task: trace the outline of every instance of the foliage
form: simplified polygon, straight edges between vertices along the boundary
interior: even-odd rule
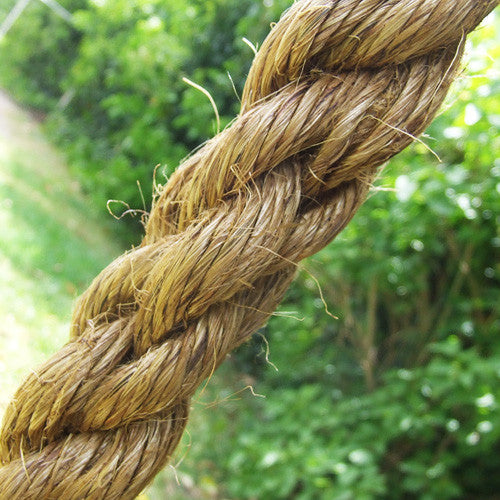
[[[0,73],[0,84],[10,90],[19,100],[39,111],[46,112],[54,108],[61,96],[62,88],[61,84],[77,54],[78,45],[81,37],[78,31],[70,27],[66,21],[57,16],[45,5],[38,1],[31,1],[4,40],[0,40],[0,65],[3,69]],[[16,0],[2,0],[0,7],[0,24],[18,1]],[[86,0],[66,0],[63,5],[72,12],[86,5]]]
[[[188,152],[213,135],[216,130],[213,110],[205,96],[182,81],[183,75],[208,89],[217,103],[224,127],[237,112],[238,100],[231,81],[240,93],[252,58],[252,51],[242,40],[243,35],[258,42],[263,39],[269,24],[291,2],[283,0],[265,3],[243,0],[236,3],[230,0],[205,1],[123,0],[104,1],[69,0],[61,3],[74,13],[74,26],[67,25],[42,4],[34,6],[19,20],[0,47],[0,64],[7,69],[0,78],[0,82],[26,103],[48,113],[48,125],[52,135],[65,150],[82,184],[97,205],[105,210],[107,199],[121,200],[135,209],[148,209],[143,200],[151,200],[154,166],[160,164],[165,167],[160,171],[168,175]]]
[[[191,446],[179,469],[180,483],[193,495],[187,484],[205,485],[203,498],[412,499],[493,498],[500,487],[494,471],[499,468],[498,379],[500,372],[500,216],[499,80],[494,78],[497,52],[494,23],[477,34],[475,40],[494,40],[469,47],[469,72],[457,83],[448,103],[453,105],[434,122],[421,143],[417,143],[391,162],[374,192],[344,233],[331,245],[306,263],[280,311],[263,332],[270,343],[270,359],[279,369],[279,373],[266,362],[268,347],[259,335],[232,358],[232,370],[222,374],[215,387],[226,386],[210,396],[218,402],[216,411],[201,410],[190,428]],[[231,396],[250,384],[267,399],[249,396],[236,403]],[[318,291],[318,284],[328,305],[340,320],[329,317]],[[244,373],[227,389],[227,379],[238,371]]]
[[[385,373],[380,388],[358,396],[344,395],[337,389],[311,382],[293,388],[284,381],[285,386],[273,388],[266,399],[254,398],[248,400],[249,410],[240,416],[234,403],[224,404],[230,416],[216,428],[198,429],[203,423],[197,422],[192,431],[196,446],[186,457],[182,473],[197,476],[200,463],[190,458],[190,454],[203,450],[205,473],[211,470],[213,484],[223,484],[222,498],[365,499],[433,499],[478,498],[479,494],[492,496],[500,487],[496,471],[500,465],[498,456],[500,411],[499,404],[500,353],[485,359],[474,349],[465,349],[457,336],[450,336],[446,341],[429,346],[434,358],[428,365],[412,369],[392,369]],[[207,411],[201,410],[200,420],[215,417]],[[213,440],[215,432],[224,438]]]

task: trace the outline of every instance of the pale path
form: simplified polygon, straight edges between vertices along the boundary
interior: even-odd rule
[[[0,140],[4,141],[5,139],[12,140],[21,139],[22,135],[32,133],[36,127],[35,123],[28,118],[27,114],[20,110],[8,96],[4,91],[0,89]]]
[[[78,184],[70,174],[61,154],[49,144],[36,120],[14,103],[4,91],[0,90],[0,353],[0,416],[22,378],[62,345],[68,337],[68,321],[74,298],[106,264],[122,251],[109,232],[104,230],[95,214],[89,213],[89,201],[83,197]]]

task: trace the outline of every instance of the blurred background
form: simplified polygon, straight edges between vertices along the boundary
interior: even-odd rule
[[[468,41],[465,67],[443,110],[422,139],[390,162],[365,205],[337,240],[305,264],[279,311],[259,334],[235,352],[194,400],[190,425],[176,457],[140,499],[325,499],[348,500],[391,499],[500,499],[500,67],[500,15],[492,14]],[[205,95],[182,81],[184,76],[204,87],[214,97],[224,126],[237,114],[244,81],[253,57],[251,45],[258,46],[290,0],[4,0],[0,1],[0,362],[0,407],[2,411],[22,377],[66,341],[72,301],[110,260],[141,239],[141,214],[149,209],[156,166],[155,184],[162,184],[187,153],[217,132],[213,108]],[[319,287],[330,310],[338,319],[327,314]]]

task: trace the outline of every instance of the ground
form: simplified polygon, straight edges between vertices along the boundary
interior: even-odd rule
[[[47,141],[40,125],[30,114],[20,108],[4,93],[0,90],[0,415],[23,377],[65,342],[68,336],[68,324],[74,299],[100,270],[123,251],[106,225],[106,217],[85,198],[60,154]]]
[[[36,119],[17,105],[0,89],[0,419],[21,380],[67,341],[69,330],[69,321],[74,300],[103,268],[124,250],[110,230],[111,216],[107,217],[102,207],[92,207],[72,175],[62,155],[49,143]],[[151,500],[164,498],[167,491],[173,497],[176,490],[173,471],[167,467],[167,472],[160,475],[154,486],[138,497],[138,500]],[[199,498],[185,493],[180,498]]]

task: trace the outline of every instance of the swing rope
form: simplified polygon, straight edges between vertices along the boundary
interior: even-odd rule
[[[22,384],[5,413],[0,439],[0,499],[133,499],[167,463],[183,434],[193,394],[235,348],[246,340],[269,319],[292,281],[298,262],[322,249],[346,226],[366,197],[380,166],[405,147],[431,123],[459,69],[466,37],[500,0],[300,0],[291,7],[271,32],[255,58],[243,94],[241,112],[234,123],[185,161],[156,196],[141,246],[124,254],[103,270],[75,305],[70,341]]]

